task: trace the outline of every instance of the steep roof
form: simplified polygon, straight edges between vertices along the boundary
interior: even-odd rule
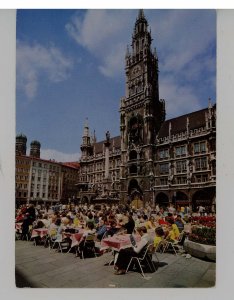
[[[61,165],[68,167],[76,169],[79,169],[80,165],[78,162],[65,162],[60,164],[63,164]]]
[[[162,138],[168,136],[169,134],[169,125],[171,122],[171,135],[173,135],[186,131],[187,121],[187,117],[189,120],[189,129],[192,130],[200,128],[205,126],[206,125],[205,118],[205,112],[209,112],[207,107],[206,109],[204,109],[187,114],[174,118],[165,121],[162,126],[159,132],[158,137],[158,138]]]
[[[187,117],[189,120],[189,129],[192,130],[200,128],[206,126],[205,113],[208,112],[208,108],[204,108],[206,109],[201,109],[201,110],[186,114],[181,116],[166,120],[162,125],[159,132],[158,137],[159,138],[167,137],[169,134],[169,125],[171,122],[171,135],[174,135],[179,133],[184,132],[187,130]],[[110,139],[110,150],[112,150],[114,143],[115,147],[115,148],[120,149],[121,145],[121,136],[117,136]],[[96,154],[104,152],[103,151],[103,145],[105,141],[106,140],[104,140],[94,144]],[[216,105],[213,106],[216,107]]]
[[[121,145],[121,137],[119,136],[114,137],[110,138],[110,150],[114,149],[113,148],[113,144],[116,149],[120,149]],[[104,152],[103,151],[103,145],[105,142],[105,140],[101,141],[96,143],[94,143],[95,151],[96,154]]]

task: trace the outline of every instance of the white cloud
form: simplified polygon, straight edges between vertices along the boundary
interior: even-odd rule
[[[173,77],[167,76],[169,77],[164,77],[160,82],[160,98],[163,94],[163,99],[165,99],[166,103],[166,114],[167,112],[166,118],[169,119],[169,118],[185,114],[190,112],[193,111],[199,110],[201,108],[199,99],[196,97],[193,88],[190,86],[183,86],[179,85]]]
[[[208,50],[212,42],[215,40],[215,33],[216,29],[213,22],[210,22],[214,16],[209,11],[177,10],[145,10],[146,17],[152,30],[152,36],[156,41],[152,43],[159,51],[159,58],[162,72],[179,72],[189,63]],[[131,35],[133,32],[133,25],[137,14],[137,10],[88,10],[84,16],[74,15],[68,24],[66,24],[66,29],[69,34],[78,44],[87,49],[100,60],[99,70],[106,76],[118,76],[123,72],[124,64],[124,56],[127,44],[131,43]]]
[[[215,41],[216,29],[212,21],[214,17],[213,13],[211,12],[199,10],[200,11],[186,10],[170,10],[160,14],[159,13],[157,18],[152,18],[152,34],[157,36],[156,41],[156,46],[160,51],[160,55],[163,61],[163,65],[164,71],[168,71],[173,70],[177,71],[183,69],[186,65],[188,63],[193,60],[198,56],[204,54],[209,48],[211,44]]]
[[[74,153],[70,154],[57,151],[58,150],[48,149],[41,149],[41,157],[42,159],[51,160],[49,159],[54,160],[58,162],[71,162],[78,161],[80,158],[81,154],[79,153]]]
[[[101,73],[108,77],[120,76],[124,69],[124,57],[127,45],[132,32],[133,16],[135,17],[136,11],[128,10],[88,10],[84,17],[82,18],[76,14],[72,18],[69,23],[65,26],[68,33],[78,44],[85,48],[97,58],[99,59],[100,63],[98,67]]]
[[[72,62],[70,58],[65,57],[59,49],[52,45],[48,47],[43,46],[39,44],[30,45],[17,40],[17,84],[19,88],[23,90],[27,97],[30,99],[34,98],[37,93],[38,88],[40,84],[40,80],[42,76],[52,83],[57,83],[66,80],[72,67]]]
[[[160,82],[160,97],[166,100],[168,116],[172,116],[177,115],[201,108],[205,99],[199,99],[201,90],[205,90],[202,85],[210,84],[209,89],[214,90],[215,74],[215,62],[216,58],[212,50],[215,44],[216,34],[216,28],[214,22],[215,12],[200,10],[145,10],[145,15],[148,20],[151,29],[153,41],[152,46],[157,48],[159,58]],[[133,32],[133,25],[137,15],[137,10],[88,10],[84,16],[74,15],[66,27],[67,32],[79,45],[85,48],[98,59],[98,69],[104,76],[111,77],[124,75],[124,56],[127,44],[131,43],[131,35]],[[196,89],[199,85],[200,89]]]

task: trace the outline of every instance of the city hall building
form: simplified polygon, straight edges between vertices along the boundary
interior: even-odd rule
[[[71,200],[78,203],[116,203],[129,204],[139,207],[148,203],[166,206],[170,203],[181,206],[189,205],[193,209],[200,205],[215,208],[216,192],[216,105],[211,105],[210,100],[207,108],[171,119],[165,121],[165,101],[159,98],[158,67],[158,59],[156,50],[152,51],[151,46],[152,39],[143,10],[140,10],[134,28],[132,38],[131,49],[127,48],[125,59],[126,89],[125,95],[120,101],[120,135],[113,138],[108,131],[104,140],[98,142],[94,134],[90,134],[88,122],[85,123],[81,145],[81,157],[77,165],[66,165],[50,161],[41,161],[38,155],[38,142],[31,143],[31,158],[26,156],[25,143],[25,137],[18,136],[18,152],[16,157],[17,179],[16,195],[29,200],[36,199],[67,202]],[[72,178],[68,186],[66,182],[66,174]],[[23,182],[19,182],[19,178],[24,178]],[[38,177],[43,179],[38,183]]]
[[[136,21],[132,38],[131,50],[127,48],[125,59],[126,87],[125,95],[120,101],[120,136],[112,137],[108,131],[105,140],[97,142],[95,136],[90,135],[88,123],[85,124],[81,147],[80,172],[77,197],[82,202],[94,203],[101,202],[116,202],[131,204],[138,207],[147,203],[163,205],[165,206],[171,203],[182,206],[188,205],[193,208],[200,205],[214,207],[216,195],[216,105],[212,106],[210,100],[207,108],[174,118],[165,121],[165,101],[159,98],[158,67],[158,59],[156,50],[152,51],[151,46],[152,39],[143,10],[140,10]]]

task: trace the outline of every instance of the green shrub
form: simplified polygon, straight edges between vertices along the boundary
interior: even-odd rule
[[[212,245],[216,245],[216,228],[206,227],[193,227],[192,230],[191,234],[189,236],[189,240],[191,240],[191,241],[203,244]]]

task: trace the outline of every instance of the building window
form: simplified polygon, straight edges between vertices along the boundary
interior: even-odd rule
[[[177,177],[176,180],[177,184],[186,184],[187,182],[187,178],[185,177]]]
[[[187,171],[187,167],[186,160],[182,160],[184,161],[180,161],[176,162],[176,172],[179,173],[183,173]]]
[[[176,156],[185,156],[186,154],[186,146],[184,145],[182,146],[176,147],[176,151],[174,152],[176,152]]]
[[[203,158],[199,158],[195,159],[195,169],[196,171],[201,170],[206,170],[207,168],[207,157],[201,157]]]
[[[194,143],[194,154],[203,153],[207,152],[206,151],[206,142],[204,141],[202,142]]]
[[[202,174],[200,175],[196,175],[196,183],[207,182],[208,180],[208,175],[206,174]]]
[[[169,157],[169,149],[162,149],[160,150],[159,151],[159,157],[160,159],[164,159]]]
[[[160,185],[168,185],[168,179],[166,178],[161,178],[160,181]]]
[[[160,164],[160,173],[163,174],[168,174],[169,172],[169,164],[167,163],[163,164]]]
[[[134,150],[132,150],[129,155],[129,160],[136,160],[137,158],[137,152]]]

